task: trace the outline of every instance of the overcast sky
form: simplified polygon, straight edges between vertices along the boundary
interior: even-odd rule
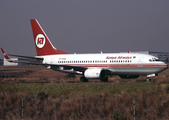
[[[30,19],[37,19],[53,44],[57,49],[70,53],[97,53],[103,50],[103,53],[107,53],[122,52],[130,50],[131,51],[148,51],[169,52],[169,0],[25,0],[0,0],[0,47],[4,48],[7,53],[14,54],[22,55],[35,56],[36,54],[30,22]],[[3,58],[2,54],[0,54],[0,58]]]

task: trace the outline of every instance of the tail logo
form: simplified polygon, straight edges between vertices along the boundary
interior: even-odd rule
[[[42,34],[38,34],[36,37],[36,46],[39,48],[43,48],[45,44],[46,40],[44,35]]]

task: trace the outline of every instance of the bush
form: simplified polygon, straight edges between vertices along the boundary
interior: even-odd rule
[[[49,96],[44,92],[39,92],[37,96],[39,99],[45,99]]]

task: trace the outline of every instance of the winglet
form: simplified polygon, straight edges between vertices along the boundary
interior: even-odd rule
[[[2,47],[1,50],[4,56],[7,61],[12,62],[12,61],[8,55],[7,55],[3,49]]]

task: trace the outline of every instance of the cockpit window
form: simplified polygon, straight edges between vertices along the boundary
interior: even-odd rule
[[[151,62],[160,61],[160,60],[156,58],[153,58],[148,60]]]
[[[155,59],[155,61],[161,61],[159,59]]]

